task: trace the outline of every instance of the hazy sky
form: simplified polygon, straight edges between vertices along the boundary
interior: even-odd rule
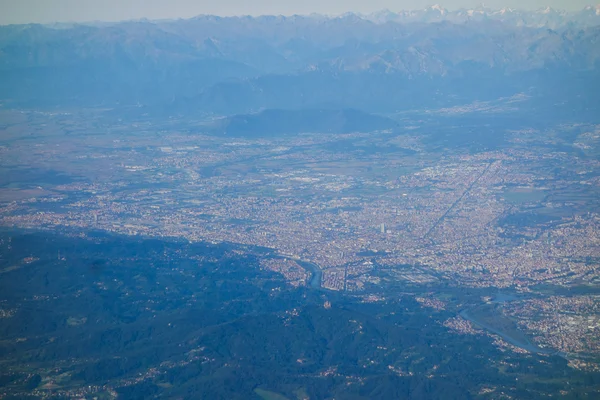
[[[36,22],[75,21],[85,21],[100,20],[111,21],[146,17],[150,19],[188,17],[200,14],[235,15],[280,14],[308,14],[314,12],[330,14],[339,14],[347,11],[368,12],[387,8],[393,11],[423,8],[437,1],[397,0],[0,0],[0,24]],[[484,5],[495,8],[509,7],[525,9],[535,9],[548,5],[558,9],[574,10],[583,8],[591,0],[487,0]],[[450,10],[464,7],[474,7],[481,4],[481,0],[439,0],[440,4]]]

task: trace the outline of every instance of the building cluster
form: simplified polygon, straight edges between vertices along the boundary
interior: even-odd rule
[[[294,286],[304,286],[309,278],[309,273],[296,262],[296,261],[283,258],[282,259],[264,258],[266,259],[261,259],[260,264],[262,268],[279,273],[284,276],[287,282]]]
[[[594,295],[578,295],[574,296],[553,296],[523,300],[509,303],[505,313],[517,320],[521,326],[534,334],[539,342],[566,353],[595,354],[600,353],[600,296]]]
[[[421,266],[432,273],[415,271],[397,274],[398,278],[421,282],[431,281],[441,276],[471,286],[524,287],[541,283],[565,284],[595,273],[598,264],[588,261],[600,253],[600,214],[591,212],[565,214],[566,202],[547,198],[571,183],[560,181],[552,183],[543,176],[534,183],[534,177],[522,164],[536,155],[494,153],[455,157],[386,181],[308,168],[274,168],[246,174],[220,174],[203,178],[196,175],[175,186],[167,182],[157,186],[162,165],[174,157],[182,157],[184,165],[199,163],[197,157],[185,158],[192,150],[186,147],[184,152],[168,152],[151,168],[138,171],[149,184],[133,184],[127,177],[111,182],[77,183],[57,185],[48,196],[3,204],[0,223],[5,226],[94,229],[134,235],[181,237],[194,241],[229,242],[266,247],[319,265],[323,272],[323,287],[335,290],[358,290],[364,286],[376,265],[392,268],[399,266]],[[543,208],[542,224],[519,223],[519,218],[535,218],[532,207]],[[288,273],[291,282],[302,278]]]

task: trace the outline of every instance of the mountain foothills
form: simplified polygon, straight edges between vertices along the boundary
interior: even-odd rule
[[[382,12],[369,15],[346,14],[338,17],[317,15],[303,16],[220,17],[202,16],[185,20],[135,21],[107,24],[16,25],[0,27],[0,97],[5,104],[29,106],[156,106],[166,114],[199,113],[229,114],[254,112],[267,108],[354,108],[374,112],[391,112],[403,109],[447,105],[468,101],[492,99],[528,87],[543,98],[561,81],[566,86],[585,84],[598,85],[597,67],[600,61],[600,8],[589,7],[578,13],[569,14],[546,8],[533,13],[507,9],[496,11],[483,8],[450,12],[436,5],[421,11],[396,13]]]

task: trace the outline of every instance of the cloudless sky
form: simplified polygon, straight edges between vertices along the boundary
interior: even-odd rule
[[[362,12],[371,12],[387,8],[393,11],[399,11],[405,9],[421,9],[437,1],[397,0],[0,0],[0,24],[40,22],[108,21],[143,18],[157,19],[164,18],[186,18],[201,14],[236,15],[281,14],[287,15],[296,14],[308,14],[313,12],[329,14],[340,14],[347,11]],[[545,6],[550,6],[557,9],[574,10],[582,9],[591,0],[489,0],[484,2],[485,6],[495,8],[509,7],[521,9],[536,9]],[[466,7],[475,7],[481,5],[481,0],[440,0],[441,5],[451,10]]]

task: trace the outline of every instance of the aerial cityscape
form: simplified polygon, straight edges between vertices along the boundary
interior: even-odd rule
[[[0,26],[0,58],[10,78],[0,78],[4,93],[0,110],[0,371],[0,398],[151,398],[163,396],[261,399],[390,398],[406,384],[405,398],[442,398],[446,389],[460,398],[595,398],[600,392],[600,104],[598,91],[600,12],[588,7],[580,14],[521,13],[519,22],[490,13],[485,22],[461,22],[457,13],[433,20],[430,14],[395,13],[356,17],[354,32],[345,17],[306,17],[306,21],[221,18],[63,27]],[[90,77],[70,73],[61,57],[79,57],[99,64]],[[191,79],[182,55],[201,50],[205,83]],[[479,40],[497,45],[499,53],[471,57],[465,52]],[[103,49],[79,49],[76,32],[104,45]],[[444,386],[449,377],[477,374],[468,378],[449,389]],[[468,88],[469,74],[481,74],[480,83]],[[198,94],[186,87],[187,78],[203,88]],[[129,63],[141,63],[137,73],[127,70]],[[284,376],[266,378],[273,367]],[[318,38],[315,28],[334,36]],[[480,65],[453,62],[462,57]],[[467,367],[455,357],[461,350]],[[494,362],[476,369],[489,356]],[[521,50],[514,37],[528,43]],[[185,35],[197,35],[192,46]],[[243,372],[244,384],[234,378]],[[442,356],[429,355],[437,347]]]

